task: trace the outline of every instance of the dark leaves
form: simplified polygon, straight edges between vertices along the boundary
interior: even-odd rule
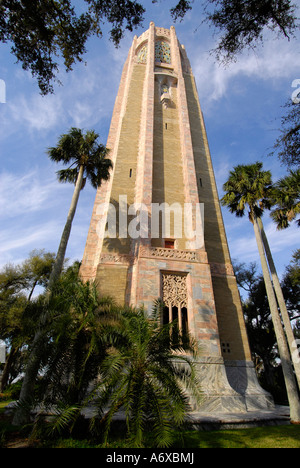
[[[235,214],[238,218],[244,216],[245,210],[247,207],[249,218],[252,222],[254,214],[257,217],[261,217],[265,209],[270,209],[272,204],[270,199],[272,184],[270,171],[262,171],[262,162],[256,162],[258,163],[247,165],[237,165],[231,173],[223,188],[226,193],[221,200],[221,203],[229,208],[230,212]]]
[[[292,35],[298,26],[295,7],[290,0],[249,0],[245,1],[235,0],[207,0],[205,9],[206,13],[206,22],[216,27],[222,34],[218,45],[215,51],[217,58],[226,62],[236,58],[236,55],[246,48],[256,47],[257,43],[263,40],[263,33],[265,28],[275,31],[288,38]],[[209,10],[211,5],[214,7],[213,11]]]
[[[144,10],[140,4],[129,0],[121,1],[109,1],[85,0],[89,5],[88,10],[78,16],[71,0],[25,0],[21,1],[15,0],[2,0],[0,7],[0,42],[12,42],[11,50],[24,69],[30,71],[37,79],[41,94],[45,95],[54,91],[53,82],[57,81],[57,75],[62,60],[66,71],[70,71],[76,62],[81,62],[86,51],[86,42],[92,34],[102,35],[100,25],[106,21],[112,24],[110,35],[115,45],[119,44],[125,29],[132,31],[135,26],[141,24]]]
[[[108,157],[109,151],[105,146],[98,142],[99,135],[93,131],[88,131],[84,135],[81,130],[76,128],[71,128],[67,134],[63,134],[59,139],[56,147],[49,148],[48,153],[51,160],[57,163],[62,163],[70,166],[66,169],[63,169],[57,172],[59,182],[65,182],[76,183],[80,167],[83,166],[85,178],[89,179],[91,185],[95,188],[99,187],[102,181],[108,180],[110,176],[110,171],[112,168],[112,162]]]

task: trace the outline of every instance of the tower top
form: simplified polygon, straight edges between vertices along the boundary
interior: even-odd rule
[[[188,73],[192,73],[191,67],[184,46],[179,41],[176,34],[175,27],[171,25],[170,29],[155,26],[154,22],[150,22],[149,29],[143,32],[139,37],[134,36],[132,48],[131,50],[135,57],[135,62],[146,64],[150,60],[157,66],[172,70],[176,72],[182,67],[183,72]]]

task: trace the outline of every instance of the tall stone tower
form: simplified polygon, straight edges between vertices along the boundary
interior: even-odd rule
[[[197,365],[205,397],[201,408],[210,411],[241,411],[272,406],[271,397],[258,386],[251,358],[238,290],[230,259],[204,123],[194,78],[184,46],[179,43],[174,26],[169,29],[159,28],[150,22],[150,28],[139,37],[134,37],[123,71],[113,113],[107,144],[114,167],[110,180],[98,188],[81,269],[82,278],[96,281],[101,294],[113,296],[120,304],[144,305],[148,309],[152,308],[155,299],[161,298],[165,305],[162,321],[177,319],[180,327],[188,329],[199,342],[201,350],[199,361]]]

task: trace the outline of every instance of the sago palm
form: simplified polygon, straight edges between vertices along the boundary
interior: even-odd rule
[[[176,324],[161,325],[159,307],[155,306],[150,318],[143,309],[124,311],[119,328],[119,336],[102,364],[102,381],[98,387],[99,396],[95,401],[104,430],[105,440],[107,439],[111,423],[117,412],[123,410],[126,421],[128,436],[134,446],[143,446],[145,433],[150,429],[154,444],[161,447],[170,445],[172,441],[173,428],[183,423],[189,409],[189,399],[186,391],[198,399],[200,394],[199,384],[195,375],[192,356],[196,349],[191,338],[176,333],[176,343],[172,331]]]
[[[59,139],[57,146],[49,149],[48,154],[51,160],[57,163],[62,163],[70,167],[58,171],[58,180],[61,182],[69,182],[75,184],[73,195],[65,226],[63,231],[54,266],[51,275],[49,283],[49,290],[57,279],[62,269],[73,220],[75,213],[81,189],[83,188],[87,179],[89,180],[92,186],[96,189],[100,186],[103,180],[106,181],[110,178],[110,171],[112,168],[112,163],[108,156],[109,150],[97,141],[99,135],[93,131],[88,131],[84,135],[81,129],[75,128],[71,128],[70,132],[62,135]]]
[[[49,337],[45,355],[44,370],[43,375],[40,379],[40,399],[43,404],[54,406],[59,404],[61,408],[77,407],[78,411],[89,400],[87,390],[100,374],[101,364],[106,354],[106,350],[110,345],[109,333],[115,314],[114,310],[118,310],[111,298],[99,298],[95,283],[83,282],[76,274],[73,279],[72,275],[66,274],[56,283],[49,301],[49,309],[52,315],[52,319],[47,331]]]
[[[24,423],[28,418],[28,405],[35,405],[50,406],[52,410],[58,405],[60,409],[55,425],[59,426],[62,420],[66,421],[66,413],[70,413],[71,407],[73,422],[80,414],[80,409],[88,398],[87,389],[91,382],[96,379],[100,371],[100,365],[105,355],[106,348],[111,345],[110,335],[112,323],[115,315],[114,310],[116,306],[110,298],[99,298],[97,292],[95,283],[83,282],[78,275],[80,264],[74,264],[56,281],[46,301],[41,299],[35,304],[36,316],[44,314],[46,308],[44,327],[40,332],[40,339],[34,343],[36,348],[31,351],[31,359],[37,363],[37,370],[43,369],[38,388],[25,399],[23,387],[21,393],[19,407],[15,415],[16,423]],[[33,378],[24,389],[28,390],[30,384],[36,382]]]
[[[271,171],[262,171],[262,162],[258,162],[250,165],[239,165],[234,168],[223,187],[225,194],[221,200],[221,203],[229,208],[230,212],[239,217],[243,217],[247,208],[249,218],[253,225],[261,262],[264,279],[273,322],[285,380],[290,407],[292,421],[300,422],[300,405],[297,386],[294,376],[290,355],[285,335],[278,310],[277,303],[265,255],[263,239],[262,235],[264,234],[261,218],[265,209],[270,209],[271,205],[270,199],[270,195],[272,188]]]

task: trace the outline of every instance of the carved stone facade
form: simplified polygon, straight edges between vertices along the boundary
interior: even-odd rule
[[[194,262],[199,261],[199,254],[195,251],[191,251],[174,249],[169,249],[161,247],[141,247],[141,256],[148,256],[152,258],[162,258],[167,259],[180,260],[190,262]]]
[[[165,305],[171,308],[174,306],[179,308],[186,307],[188,302],[187,293],[187,286],[186,275],[180,275],[173,273],[162,273],[162,298]]]
[[[113,296],[117,302],[143,306],[150,311],[156,298],[163,298],[169,315],[164,320],[177,318],[181,327],[186,327],[200,345],[201,353],[197,367],[206,398],[201,408],[210,411],[243,411],[259,402],[258,407],[267,407],[271,404],[269,396],[257,385],[253,367],[238,289],[232,268],[203,117],[193,74],[184,46],[179,43],[174,26],[169,29],[159,28],[150,22],[150,28],[139,37],[134,37],[123,71],[113,113],[107,144],[114,167],[110,180],[102,184],[97,192],[81,268],[82,278],[96,281],[101,294]],[[150,215],[138,237],[121,235],[125,209],[125,228],[131,228],[135,221],[130,211],[131,206],[143,206],[149,214],[153,204],[204,206],[204,221],[199,228],[196,214],[190,213],[191,228],[205,241],[200,248],[196,241],[185,234],[178,235],[178,227],[184,224],[180,217],[173,222],[167,237],[160,231],[152,236]],[[105,237],[107,213],[102,207],[110,204],[114,207],[118,233],[112,238]],[[123,206],[119,199],[126,194],[127,206]],[[166,215],[161,213],[162,223],[166,221]]]

